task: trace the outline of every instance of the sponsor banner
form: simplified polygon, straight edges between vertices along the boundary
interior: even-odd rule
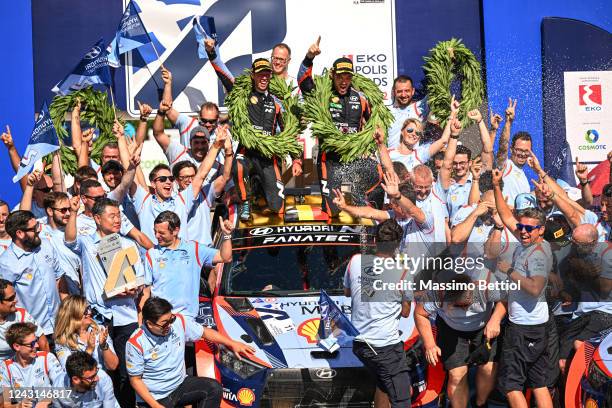
[[[233,241],[233,245],[235,249],[250,247],[290,244],[300,245],[321,244],[366,244],[374,242],[372,236],[367,234],[365,227],[358,225],[282,225],[284,226],[264,227],[260,227],[238,230]]]
[[[139,0],[140,16],[151,37],[158,41],[161,61],[156,60],[141,49],[127,52],[126,85],[127,109],[131,115],[138,116],[137,100],[155,105],[158,99],[157,89],[163,87],[159,71],[161,63],[173,71],[174,108],[181,112],[192,113],[205,101],[222,102],[223,92],[209,60],[199,58],[192,20],[197,16],[206,15],[214,18],[219,42],[220,55],[234,75],[239,75],[258,57],[270,58],[272,47],[279,42],[287,43],[293,51],[289,66],[289,75],[295,77],[308,47],[321,35],[321,54],[315,60],[313,72],[319,74],[341,56],[352,58],[356,72],[366,75],[379,85],[385,94],[388,103],[393,79],[396,72],[394,0],[371,2],[344,0],[335,1],[313,0],[307,3],[282,0],[260,0],[256,2],[240,2],[225,0],[204,2],[189,0],[160,1],[154,0]]]
[[[612,132],[612,71],[579,71],[575,72],[564,72],[566,135],[567,141],[574,156],[578,157],[583,162],[598,162],[606,159],[606,155],[610,148],[610,136]]]

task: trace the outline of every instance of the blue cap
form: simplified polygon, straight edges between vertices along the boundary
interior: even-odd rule
[[[533,194],[529,193],[522,193],[517,195],[514,201],[514,210],[518,211],[530,208],[537,208],[537,199]]]

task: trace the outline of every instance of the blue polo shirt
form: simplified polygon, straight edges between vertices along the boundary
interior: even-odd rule
[[[201,338],[204,332],[203,326],[197,324],[192,320],[176,313],[177,319],[172,325],[167,336],[157,336],[150,332],[144,324],[132,334],[126,345],[126,365],[129,376],[140,376],[151,394],[157,400],[164,398],[177,389],[184,380],[186,376],[184,356],[186,341],[195,341]],[[142,401],[139,395],[137,400]]]
[[[92,306],[107,319],[113,319],[113,326],[123,326],[137,322],[137,311],[134,299],[130,297],[115,297],[108,299],[103,298],[104,290],[104,286],[107,279],[107,274],[102,265],[97,255],[99,242],[101,238],[98,232],[91,235],[77,235],[77,239],[73,242],[64,242],[70,249],[80,256],[83,270],[83,291],[88,303]],[[136,277],[144,277],[144,271],[140,257],[134,266],[135,273]],[[123,249],[136,245],[134,242],[127,238],[121,236],[121,245]]]
[[[24,367],[10,359],[4,361],[0,363],[0,386],[3,388],[20,389],[35,387],[61,387],[65,374],[64,370],[55,356],[51,353],[43,351],[38,351],[36,357],[31,364]]]
[[[80,294],[80,258],[68,248],[64,244],[64,230],[62,229],[52,227],[48,224],[46,219],[43,220],[39,220],[42,224],[42,230],[39,236],[43,239],[47,239],[55,250],[58,258],[57,258],[60,268],[65,274],[65,279],[67,283],[69,294]]]
[[[114,394],[112,381],[108,375],[101,369],[98,373],[99,380],[94,389],[81,393],[73,389],[68,398],[54,399],[53,406],[57,408],[120,408]],[[66,389],[71,389],[71,380],[67,374],[62,385]]]
[[[460,184],[454,181],[450,185],[447,192],[447,206],[450,219],[452,220],[455,215],[463,206],[468,204],[469,199],[469,195],[473,182],[473,178],[471,174],[469,174],[465,183],[464,184]]]
[[[18,305],[25,308],[41,326],[45,334],[52,334],[54,330],[55,319],[59,306],[60,300],[57,288],[57,282],[65,273],[60,266],[57,253],[51,244],[46,239],[41,239],[41,245],[32,252],[25,251],[13,243],[7,249],[0,257],[0,276],[13,284],[17,294]]]
[[[192,318],[197,316],[199,308],[199,301],[200,273],[202,266],[211,267],[216,250],[198,242],[182,240],[176,249],[165,248],[158,245],[146,252],[145,269],[145,283],[151,286],[151,295],[163,298],[169,301],[173,307],[173,312],[180,313]]]

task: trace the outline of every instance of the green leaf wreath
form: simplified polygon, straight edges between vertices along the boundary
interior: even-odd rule
[[[63,171],[67,174],[75,174],[77,167],[77,157],[71,146],[65,145],[68,137],[68,132],[64,125],[66,113],[72,110],[76,103],[78,97],[83,105],[85,103],[85,108],[81,110],[81,120],[86,122],[99,129],[99,135],[93,144],[93,148],[90,154],[90,158],[99,164],[102,149],[108,142],[116,140],[112,130],[114,119],[114,114],[112,106],[108,102],[106,92],[97,91],[90,87],[84,89],[73,92],[65,96],[56,95],[50,106],[50,113],[60,141],[60,151]]]
[[[423,67],[426,78],[427,101],[431,111],[439,120],[441,127],[445,126],[449,116],[451,99],[450,86],[455,76],[458,75],[461,82],[461,102],[458,117],[465,129],[471,120],[466,115],[470,110],[477,109],[481,106],[484,94],[484,89],[480,64],[471,51],[458,39],[453,38],[448,41],[442,41],[429,51],[431,55],[424,57],[425,63]]]
[[[247,105],[249,102],[252,89],[252,82],[249,71],[245,71],[245,74],[236,78],[232,90],[224,101],[228,108],[229,114],[232,119],[232,136],[236,138],[240,144],[249,149],[254,149],[265,157],[269,158],[276,156],[283,159],[288,155],[295,159],[302,156],[302,147],[297,140],[297,136],[300,131],[299,109],[297,96],[291,96],[292,89],[280,78],[272,76],[270,83],[270,92],[280,99],[284,110],[282,117],[284,128],[280,133],[273,135],[265,135],[260,131],[253,128],[249,118]]]
[[[304,111],[305,120],[312,122],[312,133],[317,137],[322,151],[333,151],[340,155],[341,163],[349,163],[360,157],[373,152],[376,148],[376,144],[372,136],[377,126],[386,130],[393,121],[393,116],[383,102],[384,98],[382,93],[374,82],[362,75],[356,73],[352,79],[352,86],[366,96],[372,108],[370,118],[360,132],[350,134],[346,134],[337,129],[332,120],[329,110],[329,105],[332,98],[333,85],[331,77],[324,72],[323,76],[314,76],[315,87],[313,91],[305,96]]]

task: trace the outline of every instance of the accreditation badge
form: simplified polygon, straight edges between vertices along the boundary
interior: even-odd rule
[[[253,95],[250,97],[250,101],[252,104],[256,104],[258,103],[258,99],[257,96]]]

